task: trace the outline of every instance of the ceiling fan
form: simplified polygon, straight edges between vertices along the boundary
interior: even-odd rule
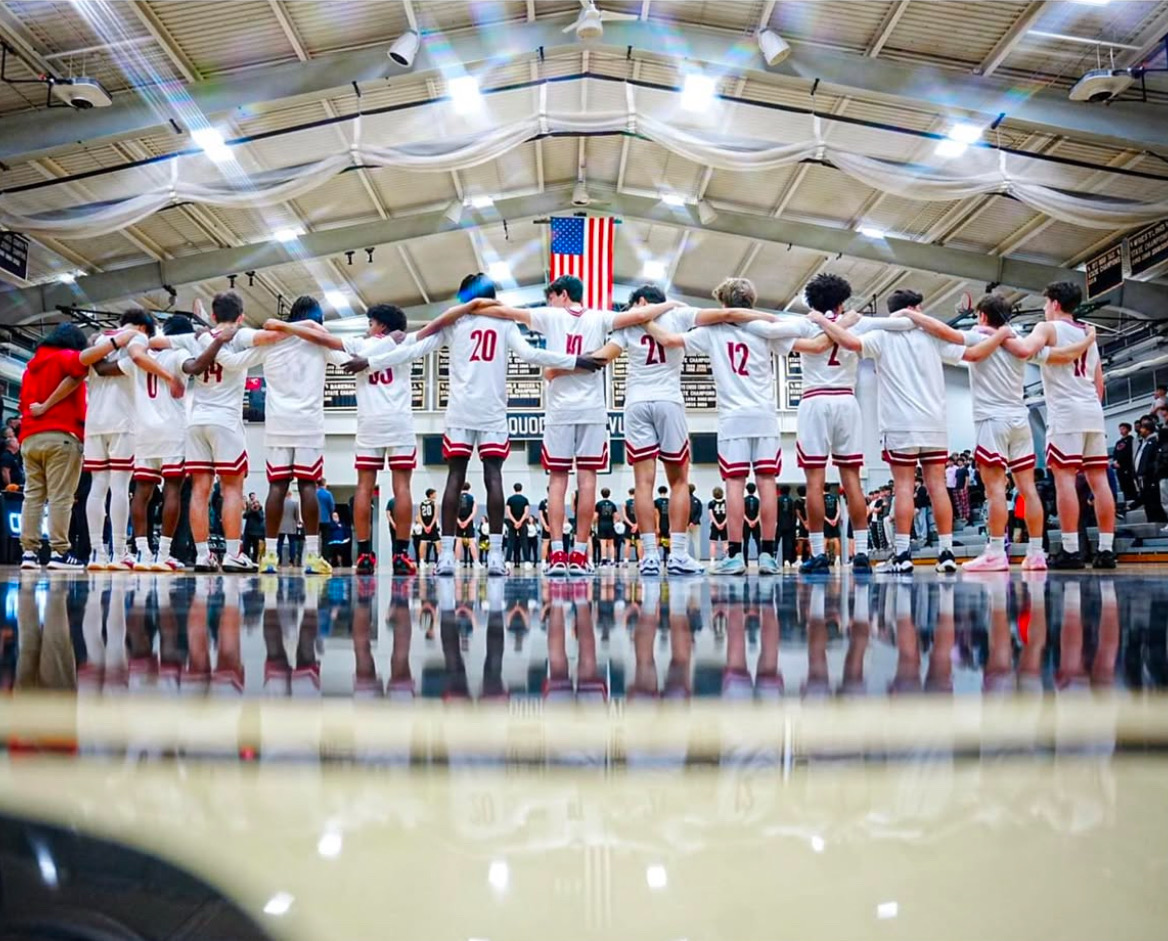
[[[598,9],[594,0],[580,0],[582,9],[575,22],[561,31],[567,33],[575,31],[577,38],[581,41],[599,40],[603,34],[603,23],[607,21],[635,20],[639,18],[637,14],[606,11]]]

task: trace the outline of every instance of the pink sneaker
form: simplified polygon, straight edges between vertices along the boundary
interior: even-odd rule
[[[981,555],[964,563],[962,569],[967,572],[1004,572],[1009,571],[1009,559],[1003,552],[992,552],[988,550]]]
[[[1021,567],[1023,571],[1047,571],[1048,567],[1047,560],[1045,554],[1032,554],[1028,553],[1024,558]]]

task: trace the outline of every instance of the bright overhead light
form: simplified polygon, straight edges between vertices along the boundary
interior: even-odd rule
[[[324,298],[327,303],[336,310],[349,307],[350,305],[348,298],[343,292],[336,290],[325,291]]]
[[[898,917],[899,907],[896,901],[878,903],[876,910],[876,915],[879,920],[888,919]]]
[[[325,858],[335,858],[340,855],[343,847],[343,836],[341,832],[336,830],[329,830],[322,834],[317,847],[319,855]]]
[[[265,914],[276,916],[281,916],[287,913],[290,909],[294,901],[294,897],[286,892],[278,892],[266,903],[263,910]]]
[[[277,241],[283,243],[287,243],[295,241],[304,233],[303,229],[295,227],[287,227],[278,229],[273,232],[272,238]]]
[[[649,282],[663,281],[667,275],[666,265],[661,261],[649,259],[644,262],[642,270],[642,276]]]
[[[684,206],[686,202],[685,198],[681,195],[676,193],[666,193],[661,196],[662,202],[669,206],[680,207]]]
[[[935,150],[935,155],[945,158],[951,158],[960,156],[966,152],[968,145],[958,141],[945,139],[939,142]]]
[[[705,74],[695,72],[687,75],[684,81],[681,102],[683,108],[690,111],[707,111],[714,99],[716,90],[716,78]]]
[[[506,890],[509,884],[509,866],[505,861],[499,860],[495,860],[490,863],[488,871],[488,883],[494,889],[501,892]]]
[[[74,284],[78,275],[78,272],[63,272],[57,276],[56,280],[60,283],[65,284]]]
[[[231,158],[231,150],[226,145],[224,139],[218,130],[212,127],[198,129],[191,132],[191,139],[209,158],[216,162],[221,162]]]
[[[489,263],[488,270],[488,274],[491,280],[497,283],[512,280],[512,273],[510,265],[505,261],[498,261]]]
[[[876,227],[867,225],[860,225],[857,230],[860,235],[868,238],[881,240],[886,238],[886,232]]]
[[[472,207],[480,210],[492,207],[494,205],[494,201],[492,197],[488,195],[476,195],[469,198],[469,202]]]
[[[966,122],[958,122],[951,127],[946,133],[946,137],[951,140],[965,144],[973,144],[980,140],[984,129],[978,125]]]
[[[760,32],[757,37],[757,41],[764,60],[768,66],[776,65],[789,56],[791,49],[788,43],[777,33],[768,29]]]
[[[657,864],[646,867],[646,878],[647,884],[650,889],[657,890],[663,889],[668,885],[667,872],[664,866]]]
[[[473,75],[464,75],[448,80],[447,88],[456,112],[464,115],[477,108],[481,101],[481,97],[478,80]]]

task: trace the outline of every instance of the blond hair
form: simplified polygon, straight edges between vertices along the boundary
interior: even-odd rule
[[[757,300],[757,292],[752,282],[744,278],[726,278],[712,292],[713,298],[727,308],[753,308]]]

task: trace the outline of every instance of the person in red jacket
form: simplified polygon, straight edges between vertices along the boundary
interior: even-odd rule
[[[128,343],[137,330],[131,328],[104,338],[89,347],[84,333],[74,324],[60,324],[41,341],[26,368],[20,393],[21,439],[25,463],[26,479],[21,525],[22,569],[37,569],[45,504],[49,506],[49,539],[52,553],[47,568],[55,570],[81,570],[85,565],[72,554],[68,535],[72,505],[81,472],[86,404],[85,391],[82,382],[90,366]]]

